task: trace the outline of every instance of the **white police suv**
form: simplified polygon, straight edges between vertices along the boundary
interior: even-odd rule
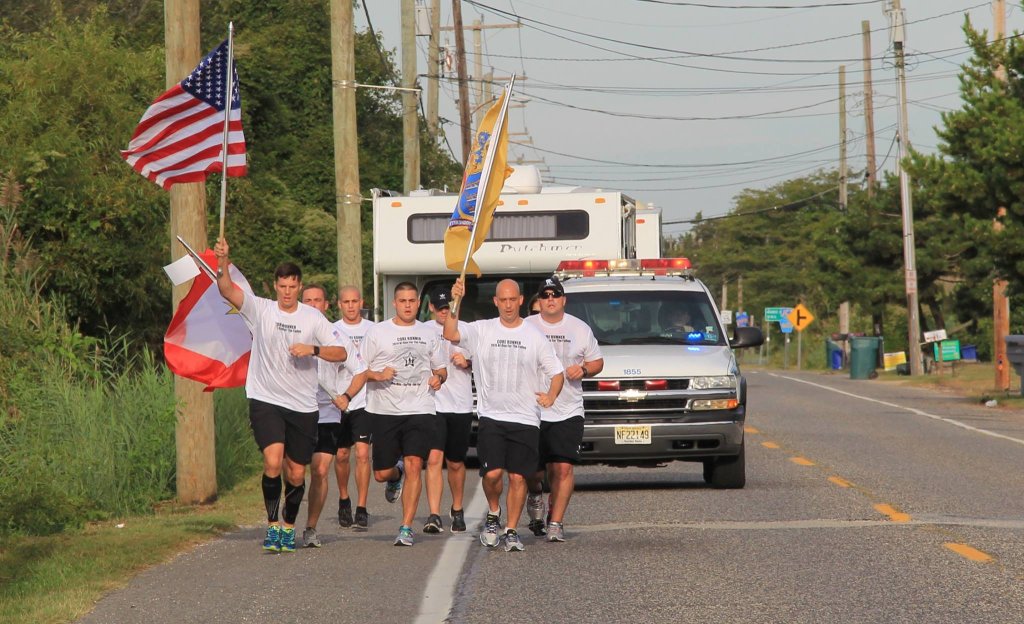
[[[605,367],[597,377],[584,379],[585,429],[581,456],[584,462],[617,465],[655,465],[672,460],[703,462],[705,482],[717,488],[742,488],[745,484],[744,433],[746,386],[732,349],[762,345],[763,337],[758,328],[738,327],[731,337],[726,334],[716,305],[707,287],[695,277],[687,258],[562,261],[556,272],[567,295],[566,311],[589,323],[600,343]]]

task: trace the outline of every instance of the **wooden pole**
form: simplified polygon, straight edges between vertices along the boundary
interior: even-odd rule
[[[462,161],[464,168],[472,150],[472,126],[467,79],[466,56],[464,34],[461,7],[461,0],[452,0],[454,33],[456,44],[457,67],[459,87],[459,106],[461,133]]]
[[[417,106],[418,95],[415,91],[417,69],[415,36],[415,0],[401,0],[402,66],[402,94],[403,116],[404,172],[403,180],[404,192],[408,194],[420,187],[419,156],[419,140]]]
[[[428,131],[432,137],[437,138],[439,129],[439,83],[442,67],[439,44],[440,34],[441,0],[431,0],[430,15],[430,35],[428,49],[428,61],[427,70],[433,77],[428,79],[427,97],[426,106]]]
[[[875,190],[877,183],[877,174],[874,121],[873,116],[873,90],[871,68],[871,47],[870,22],[866,20],[862,22],[863,62],[863,77],[865,124],[865,134],[867,158],[867,193],[869,198],[874,197]]]
[[[206,503],[216,499],[217,493],[213,394],[203,392],[204,384],[175,376],[175,396],[177,401],[175,437],[176,445],[176,488],[179,501],[186,504]],[[179,82],[193,70],[201,58],[199,0],[165,0],[165,32],[166,80],[168,88]],[[170,189],[170,229],[171,259],[176,260],[187,253],[175,237],[180,236],[198,250],[206,249],[207,244],[205,183],[178,183]],[[176,310],[180,302],[187,293],[190,285],[186,283],[173,289],[172,298],[172,310]]]
[[[362,285],[362,255],[361,200],[359,180],[358,141],[356,114],[356,100],[353,7],[351,0],[331,0],[331,35],[334,160],[336,197],[337,263],[338,284],[351,284]]]
[[[1007,350],[1005,338],[1009,333],[1010,310],[1008,297],[1006,296],[1007,280],[997,279],[993,285],[993,326],[995,382],[996,389],[1005,391],[1009,389],[1010,383],[1010,368],[1007,356]],[[1005,0],[994,0],[993,5],[994,20],[993,37],[997,42],[1005,37],[1005,25],[1006,11]],[[993,222],[993,232],[1000,232],[1003,228],[1002,218],[1006,217],[1006,207],[999,207],[997,211],[997,217]],[[996,70],[996,77],[1005,83],[1007,79],[1005,67],[999,66]],[[997,44],[1001,48],[1005,48],[1005,42]]]

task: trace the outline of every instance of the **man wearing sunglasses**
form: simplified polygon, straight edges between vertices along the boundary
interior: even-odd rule
[[[546,336],[564,368],[566,380],[562,391],[552,405],[541,409],[540,442],[540,463],[537,473],[530,478],[527,510],[531,520],[529,527],[536,537],[546,535],[549,542],[564,542],[563,519],[574,488],[574,465],[579,462],[584,426],[582,378],[599,374],[603,368],[603,358],[597,341],[590,327],[577,317],[565,313],[566,299],[562,285],[553,275],[540,285],[537,296],[541,314],[529,316],[525,322],[536,327]],[[541,482],[546,471],[551,492],[546,524]]]

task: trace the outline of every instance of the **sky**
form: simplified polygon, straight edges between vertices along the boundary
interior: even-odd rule
[[[541,160],[545,182],[623,191],[635,199],[661,207],[667,235],[685,232],[692,217],[728,214],[742,189],[764,189],[781,181],[839,167],[839,66],[846,65],[847,158],[852,179],[866,170],[862,20],[870,21],[876,158],[879,168],[892,171],[897,151],[896,73],[887,12],[891,1],[826,0],[462,0],[463,23],[505,24],[519,20],[521,27],[483,30],[482,65],[497,77],[518,73],[528,78],[517,84],[516,96],[528,101],[525,107],[510,110],[510,132],[529,136],[512,136],[510,159]],[[992,3],[980,0],[904,0],[909,141],[919,152],[935,152],[941,112],[960,108],[957,74],[969,55],[962,29],[967,14],[976,28],[992,30]],[[400,1],[365,1],[355,12],[357,29],[366,29],[367,16],[400,62]],[[456,82],[441,82],[440,118],[457,122]],[[1011,33],[1024,22],[1019,5],[1007,1],[1007,31]],[[460,158],[460,130],[456,122],[444,124],[449,144]],[[418,75],[427,75],[427,37],[418,37]],[[442,0],[442,26],[452,26],[451,0]],[[466,31],[467,67],[474,72],[472,34]],[[444,32],[440,45],[455,50],[452,32]]]

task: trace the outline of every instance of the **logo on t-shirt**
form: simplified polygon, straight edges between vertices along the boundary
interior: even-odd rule
[[[413,354],[407,354],[403,359],[403,365],[406,367],[411,367],[415,366],[416,359]]]

